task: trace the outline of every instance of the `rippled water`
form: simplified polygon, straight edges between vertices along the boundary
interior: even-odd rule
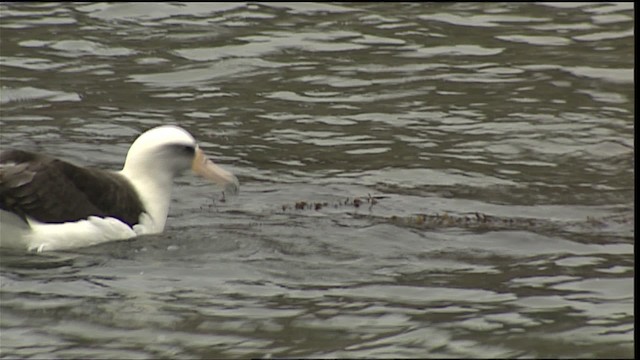
[[[135,135],[158,124],[177,123],[191,131],[210,155],[240,176],[241,196],[225,201],[206,184],[189,176],[179,178],[166,233],[72,251],[42,254],[2,253],[0,268],[0,341],[2,357],[21,358],[418,357],[633,357],[634,343],[634,31],[633,3],[435,3],[275,4],[220,3],[4,3],[0,5],[1,146],[45,151],[78,163],[117,169]]]

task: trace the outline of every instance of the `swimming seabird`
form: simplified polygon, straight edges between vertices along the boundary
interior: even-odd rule
[[[91,245],[107,241],[131,238],[143,234],[159,233],[163,231],[167,217],[174,177],[190,168],[197,174],[222,186],[227,193],[237,193],[240,184],[235,176],[212,162],[204,153],[190,134],[180,127],[168,125],[154,128],[141,134],[130,147],[122,170],[115,172],[80,166],[42,154],[18,150],[8,150],[0,152],[0,246],[40,251],[67,249]]]

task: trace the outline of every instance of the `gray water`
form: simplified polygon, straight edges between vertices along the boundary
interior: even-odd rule
[[[634,12],[632,3],[430,3],[275,3],[160,3],[0,3],[1,146],[43,151],[79,164],[119,169],[132,139],[155,125],[174,123],[188,129],[215,160],[240,177],[241,195],[226,199],[212,186],[188,174],[178,179],[165,233],[65,252],[30,254],[3,251],[0,261],[0,341],[2,358],[120,358],[374,357],[556,357],[571,358],[634,357]]]

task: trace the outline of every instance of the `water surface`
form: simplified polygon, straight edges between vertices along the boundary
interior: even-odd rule
[[[28,254],[3,251],[0,264],[0,345],[4,358],[434,357],[633,357],[634,345],[634,28],[632,3],[431,3],[273,3],[14,3],[0,5],[0,145],[47,152],[80,164],[119,169],[132,139],[150,127],[171,123],[186,127],[216,161],[240,176],[241,195],[222,201],[220,193],[199,179],[187,175],[178,178],[166,233],[65,252]]]

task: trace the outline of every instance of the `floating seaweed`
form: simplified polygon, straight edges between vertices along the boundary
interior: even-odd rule
[[[527,230],[539,232],[558,230],[564,230],[567,226],[572,225],[602,228],[613,222],[620,224],[628,224],[633,222],[633,215],[614,215],[601,218],[587,217],[585,221],[555,221],[547,219],[541,219],[517,217],[504,217],[475,212],[459,215],[450,214],[446,212],[429,214],[424,213],[407,216],[399,216],[393,215],[388,217],[371,214],[373,207],[388,196],[373,196],[367,193],[367,196],[347,198],[333,202],[318,202],[298,201],[291,206],[286,204],[281,207],[283,212],[291,210],[298,211],[318,211],[328,207],[338,208],[345,207],[358,209],[368,204],[369,213],[352,212],[351,216],[359,218],[368,218],[376,221],[389,223],[417,229],[462,228],[482,230],[486,231],[493,230]]]
[[[313,210],[318,211],[330,206],[337,208],[348,206],[349,207],[360,208],[362,205],[369,204],[369,210],[371,210],[374,205],[378,203],[378,200],[386,198],[386,196],[373,196],[367,193],[367,197],[356,197],[352,198],[348,197],[341,201],[331,203],[327,202],[317,202],[297,201],[292,206],[288,204],[283,204],[281,208],[283,212],[293,209],[296,210]]]

